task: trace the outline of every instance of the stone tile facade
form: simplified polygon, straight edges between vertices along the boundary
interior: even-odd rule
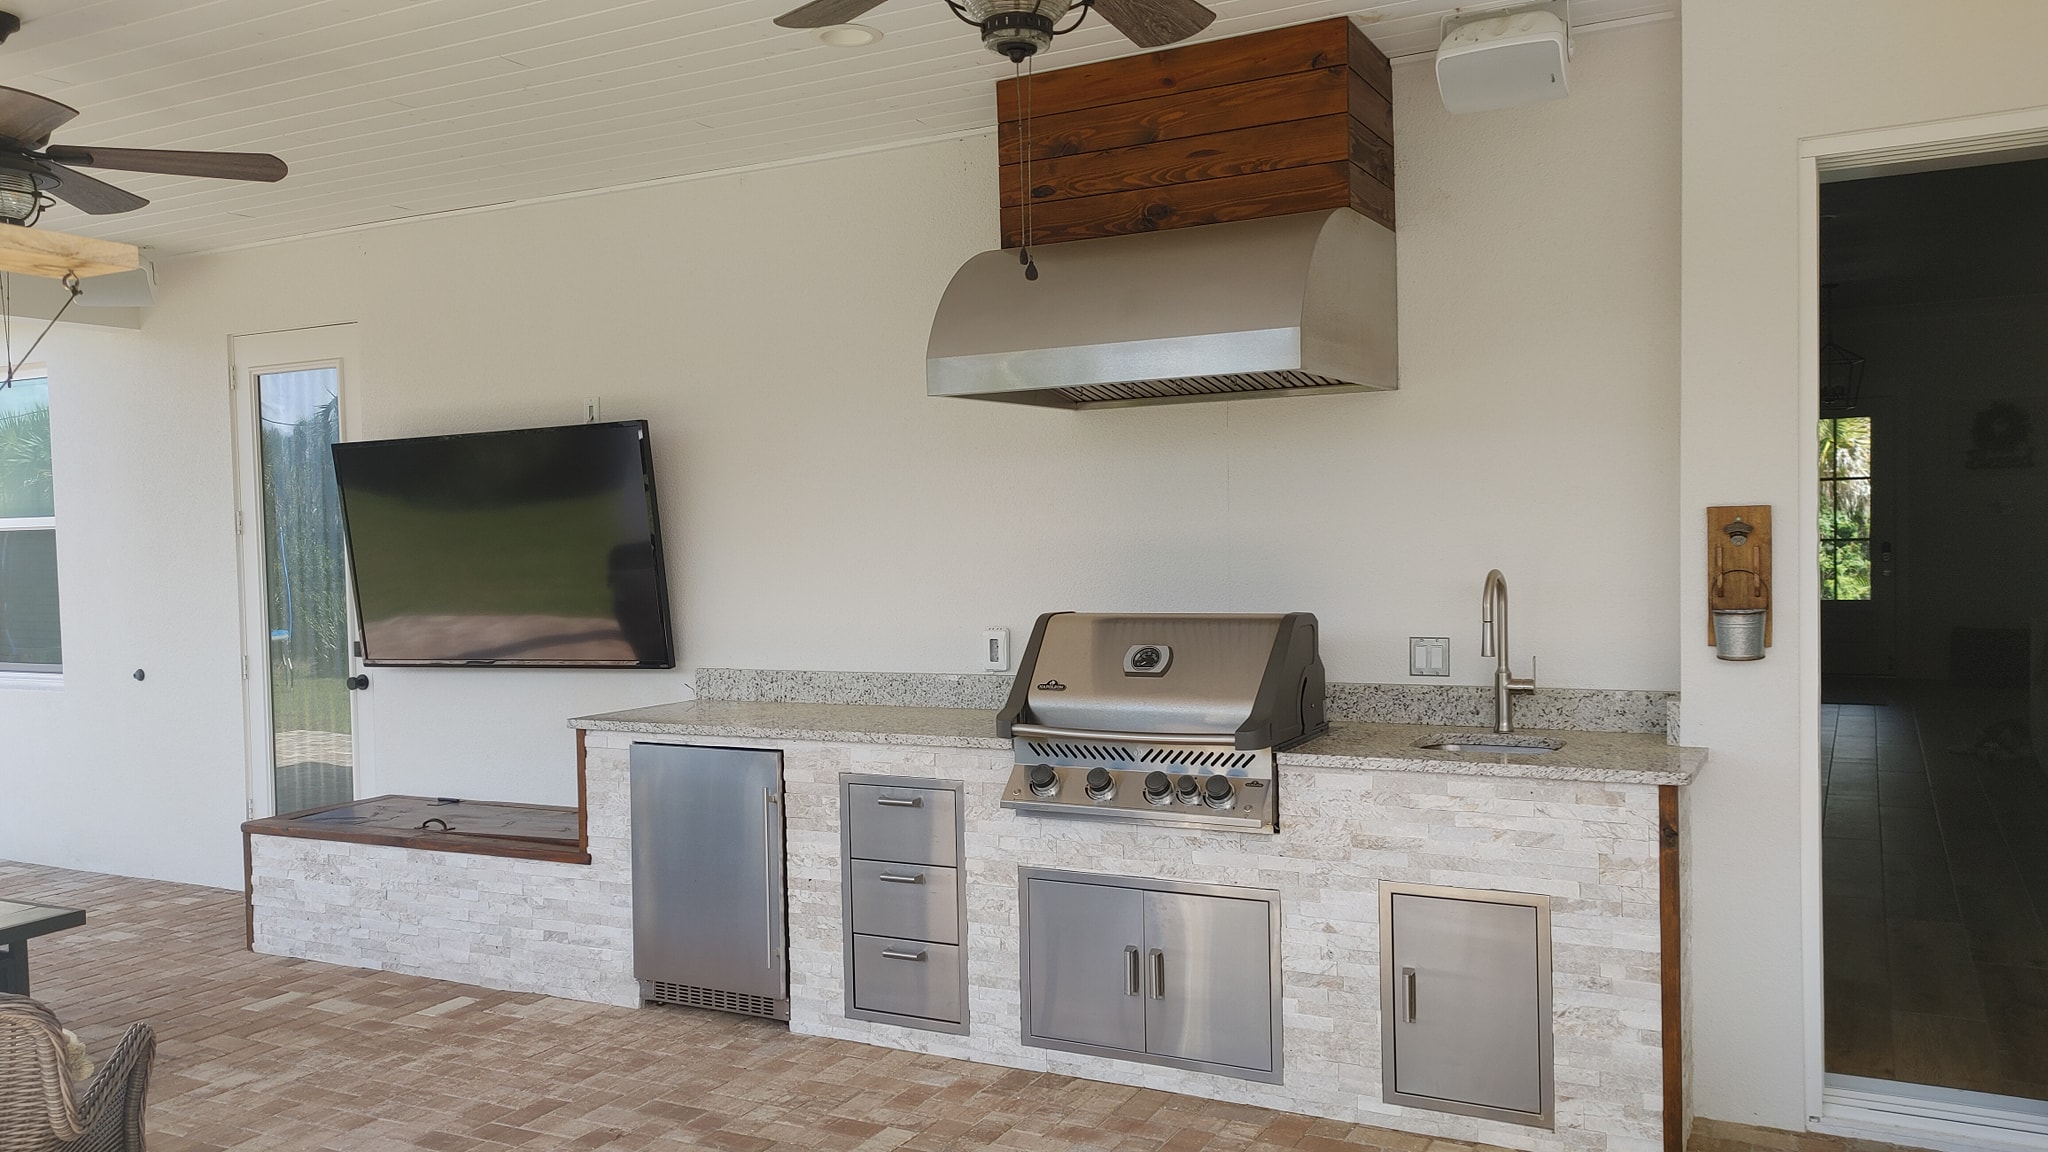
[[[451,980],[484,987],[630,1006],[640,1003],[633,975],[629,797],[623,757],[589,766],[590,866],[263,835],[251,837],[256,952]]]
[[[1662,1147],[1656,787],[1285,768],[1281,780],[1284,831],[1275,837],[1160,829],[1140,825],[1021,817],[998,805],[1012,762],[1006,751],[781,741],[786,787],[793,1031],[1252,1104],[1322,1117],[1542,1152],[1649,1152]],[[1018,868],[1042,867],[1250,886],[1281,892],[1285,1084],[1275,1086],[1113,1059],[1026,1047],[1020,1041]],[[1377,882],[1381,880],[1539,892],[1552,897],[1557,1123],[1555,1132],[1381,1103]],[[970,1035],[962,1037],[846,1018],[841,919],[839,779],[842,771],[965,781]],[[633,735],[591,733],[591,765],[623,766]]]
[[[690,738],[590,732],[588,762],[593,864],[563,865],[268,837],[255,837],[257,951],[617,1004],[633,1004],[627,763],[636,738],[779,748],[784,752],[789,888],[792,1030],[801,1033],[1258,1105],[1325,1118],[1540,1152],[1651,1152],[1662,1147],[1656,787],[1283,766],[1282,833],[1268,837],[1017,816],[998,804],[1012,761],[1002,749]],[[1020,1039],[1018,868],[1041,867],[1269,888],[1281,893],[1285,1084],[1264,1085],[1189,1071],[1022,1046]],[[1544,893],[1552,897],[1556,1115],[1555,1132],[1381,1102],[1377,884],[1383,880]],[[842,771],[964,781],[970,1035],[956,1036],[846,1018],[841,926],[839,781]]]

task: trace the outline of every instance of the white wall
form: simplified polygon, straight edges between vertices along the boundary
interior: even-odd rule
[[[1695,1106],[1702,1115],[1789,1128],[1804,1126],[1807,1047],[1802,932],[1802,798],[1815,782],[1801,775],[1801,757],[1816,734],[1801,730],[1801,668],[1815,590],[1797,543],[1804,471],[1813,454],[1813,431],[1801,416],[1798,146],[1803,138],[2048,104],[2048,76],[2036,48],[2048,35],[2048,6],[2029,0],[1979,0],[1942,6],[1935,21],[1926,5],[1896,0],[1710,0],[1684,9],[1682,437],[1679,510],[1679,610],[1669,623],[1680,651],[1686,742],[1712,748],[1712,763],[1692,790],[1692,981],[1702,1023],[1694,1038]],[[1778,509],[1775,647],[1758,665],[1717,662],[1704,641],[1705,555],[1701,508],[1736,503],[1769,503]]]
[[[1401,392],[1072,413],[924,396],[922,355],[930,317],[951,272],[995,237],[993,142],[986,137],[164,262],[161,299],[140,333],[67,334],[52,350],[67,671],[62,693],[0,692],[0,856],[238,886],[244,781],[227,353],[229,334],[356,320],[363,351],[363,435],[388,436],[571,421],[594,392],[610,417],[651,419],[686,665],[969,671],[985,624],[1024,630],[1042,609],[1314,610],[1321,615],[1333,679],[1403,680],[1409,634],[1451,635],[1457,682],[1482,683],[1477,602],[1486,569],[1500,566],[1514,585],[1515,651],[1548,685],[1672,689],[1678,676],[1672,642],[1677,350],[1677,26],[1668,22],[1585,37],[1569,101],[1457,120],[1441,111],[1427,66],[1397,69],[1403,386]],[[682,698],[689,673],[383,669],[375,675],[374,789],[573,803],[570,714]]]

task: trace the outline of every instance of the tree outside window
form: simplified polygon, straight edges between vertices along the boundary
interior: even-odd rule
[[[1871,595],[1872,419],[1866,416],[1823,419],[1819,424],[1818,442],[1820,469],[1819,528],[1822,599],[1826,601],[1868,601]]]

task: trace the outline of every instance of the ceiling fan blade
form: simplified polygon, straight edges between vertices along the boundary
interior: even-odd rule
[[[46,159],[41,162],[61,181],[48,191],[55,197],[90,214],[101,215],[122,213],[145,207],[150,201],[98,179]]]
[[[1104,19],[1138,46],[1146,48],[1162,47],[1195,35],[1215,20],[1215,13],[1195,0],[1093,0],[1092,6]]]
[[[788,28],[820,28],[852,22],[880,5],[885,0],[812,0],[807,3],[778,17],[773,21],[776,25]]]
[[[268,154],[162,150],[61,145],[48,148],[44,154],[47,159],[65,164],[127,171],[236,180],[275,182],[288,175],[288,167],[280,158]]]
[[[58,102],[36,94],[8,87],[0,87],[0,135],[30,147],[40,146],[53,130],[78,116],[77,110]]]

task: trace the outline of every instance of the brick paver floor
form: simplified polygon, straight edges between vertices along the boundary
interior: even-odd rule
[[[1234,1104],[794,1035],[777,1023],[683,1008],[624,1009],[253,954],[243,949],[243,900],[240,892],[0,862],[0,896],[86,908],[87,926],[35,941],[32,951],[34,993],[103,1056],[130,1021],[150,1022],[160,1042],[149,1104],[150,1152],[357,1152],[585,1149],[843,1150],[925,1152],[1102,1149],[1118,1152],[1348,1152],[1471,1152],[1476,1146]],[[1693,1146],[1709,1152],[1844,1152],[1845,1142],[1713,1125]]]

